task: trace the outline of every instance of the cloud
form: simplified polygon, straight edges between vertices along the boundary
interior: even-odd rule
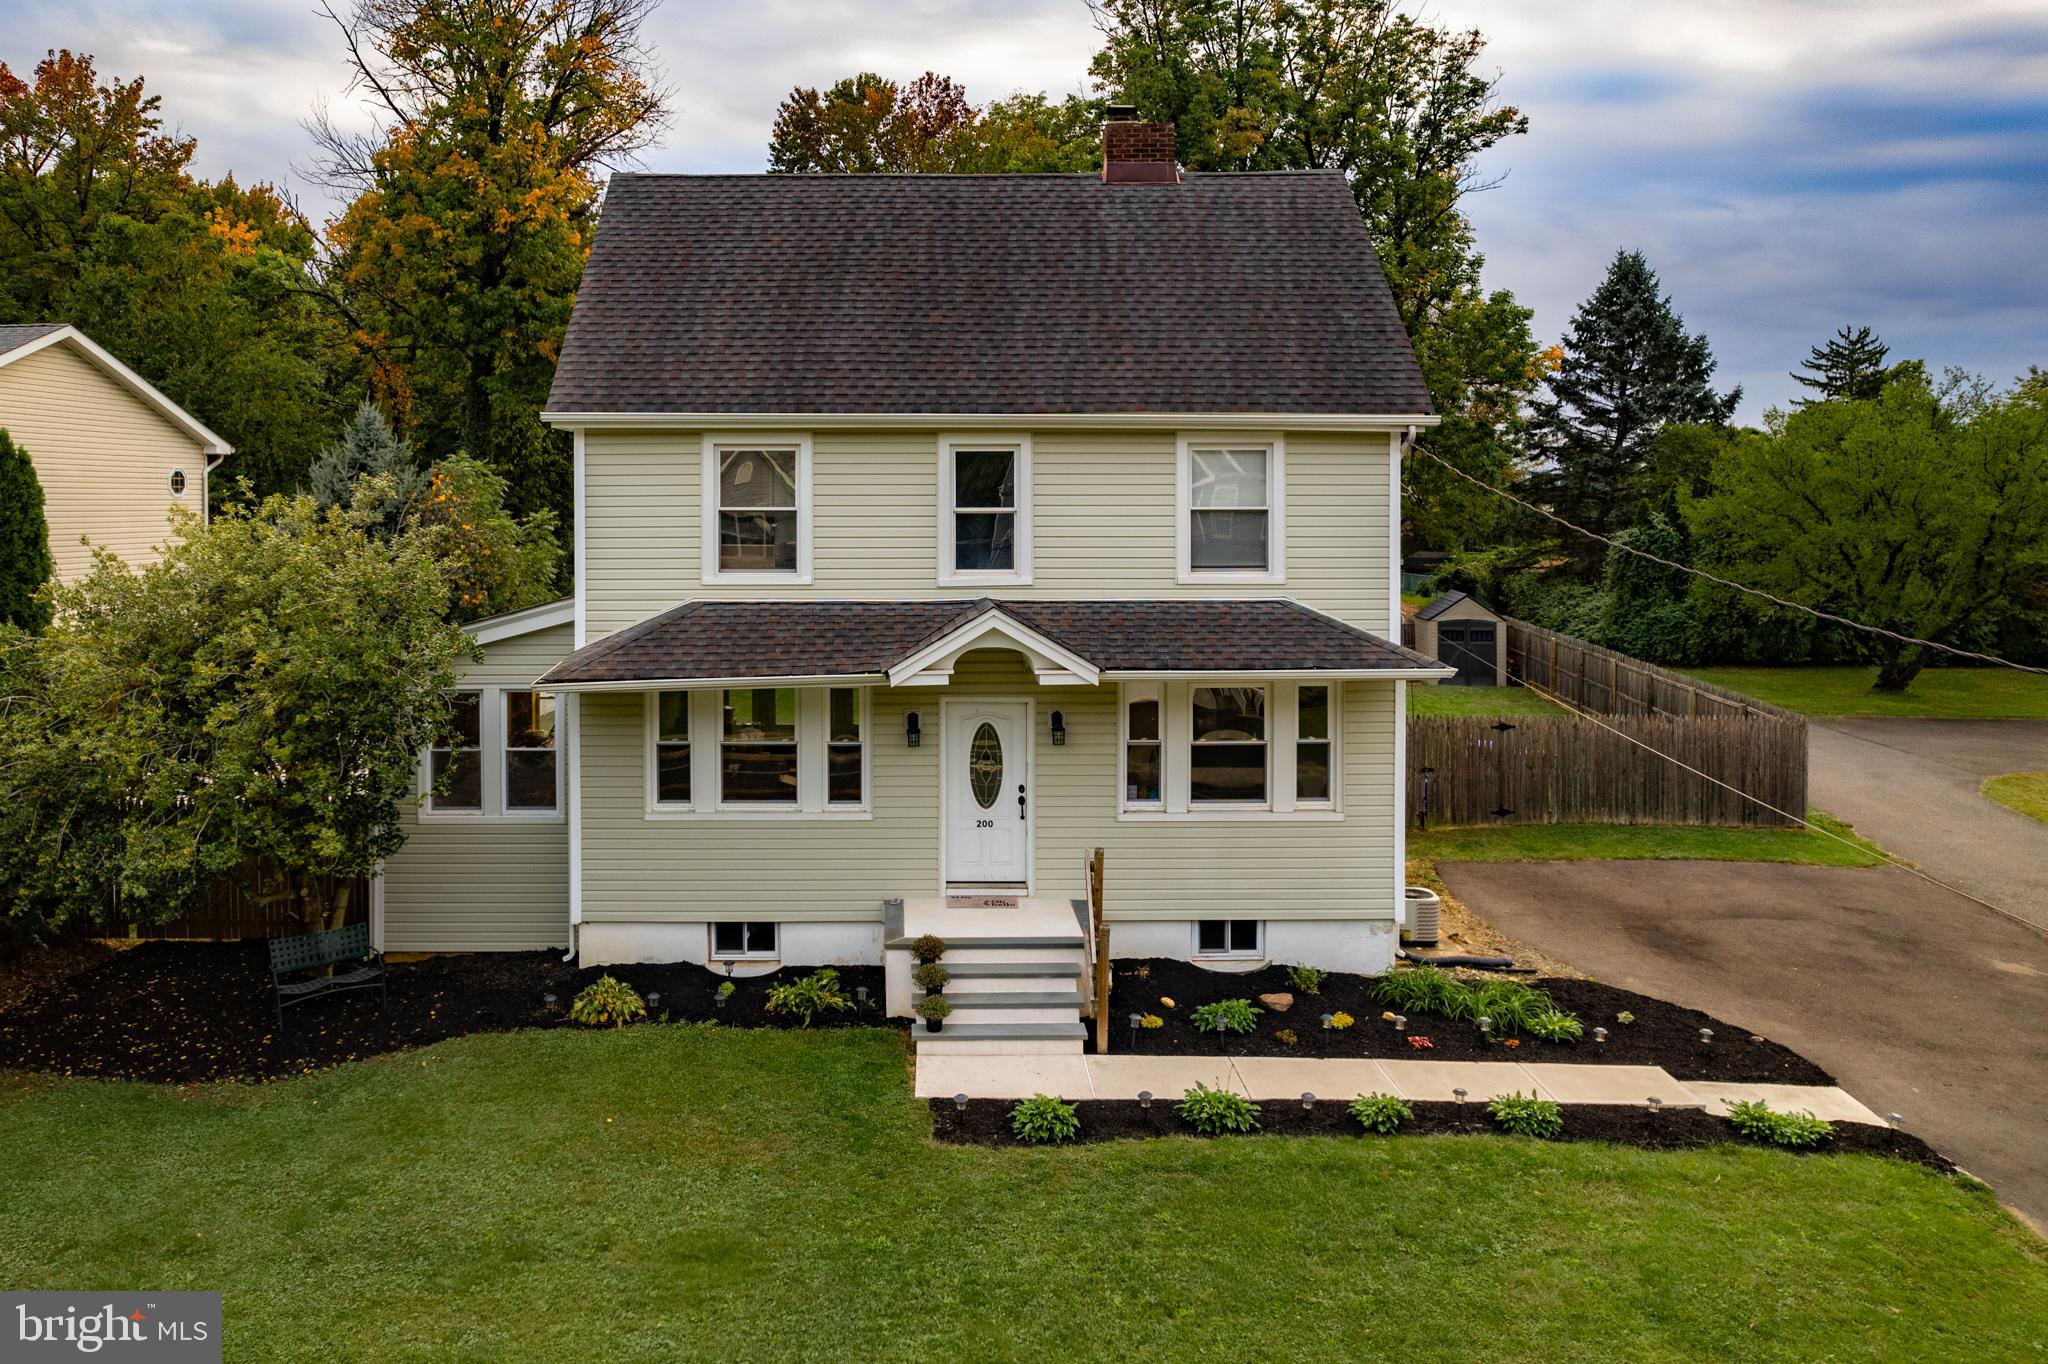
[[[1422,8],[1441,22],[1486,32],[1505,98],[1531,114],[1532,132],[1491,152],[1481,170],[1507,180],[1470,202],[1491,285],[1509,287],[1536,310],[1540,335],[1556,337],[1619,247],[1643,248],[1691,325],[1711,337],[1727,383],[1744,382],[1746,418],[1793,395],[1785,370],[1842,323],[1873,325],[1900,354],[1979,369],[2000,380],[2048,357],[2048,252],[2048,16],[2037,0],[1715,0],[1575,0],[1541,7],[1522,0],[1433,0]],[[761,170],[775,105],[788,90],[868,69],[903,79],[934,68],[962,81],[977,101],[1023,90],[1079,91],[1097,38],[1084,0],[771,0],[748,5],[666,0],[647,33],[675,94],[676,121],[645,164],[667,171]],[[94,52],[107,74],[145,74],[171,122],[200,139],[199,170],[287,182],[317,215],[334,205],[293,173],[312,152],[301,125],[323,98],[343,122],[368,119],[346,86],[339,36],[306,0],[9,0],[4,60],[25,67],[50,46]]]

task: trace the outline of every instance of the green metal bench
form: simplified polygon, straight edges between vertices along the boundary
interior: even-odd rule
[[[346,991],[371,988],[380,990],[380,1010],[389,999],[383,954],[371,949],[368,924],[358,924],[335,930],[268,940],[269,958],[278,1028],[283,1029],[283,1007]],[[304,972],[351,964],[354,969],[296,979],[286,979]]]

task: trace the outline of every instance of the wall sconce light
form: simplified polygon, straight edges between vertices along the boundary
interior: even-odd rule
[[[921,722],[918,712],[912,711],[906,714],[906,738],[907,746],[913,748],[921,746]]]
[[[1054,746],[1063,746],[1066,741],[1066,730],[1064,722],[1063,712],[1054,709],[1050,714],[1051,736],[1051,741]]]

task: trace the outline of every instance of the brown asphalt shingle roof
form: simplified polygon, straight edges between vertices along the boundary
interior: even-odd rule
[[[619,175],[612,179],[547,406],[554,413],[1117,413],[1428,414],[1431,403],[1375,254],[1341,173],[1190,174],[1175,185],[1104,185],[1096,175]]]
[[[1106,672],[1386,670],[1440,666],[1435,661],[1296,603],[1283,600],[999,601],[985,598],[944,601],[695,601],[683,605],[580,649],[545,674],[542,685],[738,679],[753,677],[830,677],[880,674],[935,639],[994,608]]]

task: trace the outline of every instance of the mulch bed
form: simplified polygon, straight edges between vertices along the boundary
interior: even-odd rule
[[[380,1010],[376,991],[357,991],[286,1008],[283,1031],[275,1025],[265,943],[150,942],[114,955],[100,964],[57,980],[0,1014],[0,1068],[173,1083],[283,1077],[471,1033],[567,1026],[566,1007],[580,989],[609,971],[648,998],[650,1019],[717,1022],[735,1027],[794,1027],[793,1023],[763,1011],[768,985],[815,969],[786,968],[772,976],[742,977],[725,1009],[713,1004],[723,974],[690,964],[625,965],[579,969],[563,963],[557,952],[489,953],[443,956],[390,965],[388,1008]],[[838,967],[848,997],[865,985],[871,1004],[860,1022],[879,1024],[884,971],[879,967]],[[857,1021],[852,1012],[820,1020],[815,1026],[848,1026]]]
[[[1412,1013],[1400,1034],[1381,1016],[1389,1007],[1373,993],[1374,977],[1332,973],[1315,996],[1293,990],[1283,966],[1230,974],[1171,959],[1116,960],[1111,988],[1112,1052],[1124,1054],[1279,1057],[1522,1061],[1661,1066],[1678,1080],[1835,1085],[1829,1073],[1790,1049],[1698,1011],[1594,981],[1542,977],[1528,982],[1547,992],[1559,1008],[1580,1017],[1586,1039],[1571,1045],[1522,1036],[1513,1047],[1485,1040],[1474,1023]],[[1254,1031],[1219,1043],[1216,1033],[1198,1031],[1189,1020],[1195,1007],[1222,1000],[1285,992],[1295,996],[1287,1012],[1261,1012]],[[1345,1012],[1356,1021],[1348,1030],[1323,1030],[1321,1014]],[[1134,1013],[1160,1016],[1164,1026],[1132,1032],[1127,1018]],[[1424,1050],[1409,1043],[1410,1036],[1428,1037],[1432,1046]],[[1595,1026],[1608,1029],[1605,1044],[1592,1041]],[[1702,1027],[1713,1031],[1711,1045],[1698,1041]],[[1293,1046],[1278,1036],[1284,1029],[1297,1035]],[[1633,1015],[1632,1024],[1617,1021],[1623,1011]]]
[[[1568,1105],[1563,1108],[1564,1130],[1558,1140],[1606,1142],[1661,1150],[1695,1149],[1724,1145],[1761,1145],[1741,1135],[1727,1120],[1693,1108],[1676,1108],[1655,1112],[1636,1105]],[[1077,1144],[1165,1136],[1199,1137],[1175,1113],[1175,1098],[1162,1095],[1148,1109],[1135,1100],[1083,1100],[1076,1103],[1081,1123]],[[971,1099],[963,1112],[950,1098],[929,1101],[936,1139],[946,1142],[1004,1147],[1021,1146],[1011,1127],[1012,1100]],[[1863,1153],[1912,1160],[1944,1173],[1954,1173],[1954,1165],[1919,1138],[1899,1130],[1862,1124],[1836,1123],[1831,1141],[1801,1154]],[[1347,1101],[1320,1101],[1307,1111],[1297,1102],[1262,1100],[1259,1136],[1369,1136],[1347,1112]],[[1402,1135],[1500,1134],[1480,1103],[1418,1102],[1411,1105],[1416,1116],[1401,1129]]]

